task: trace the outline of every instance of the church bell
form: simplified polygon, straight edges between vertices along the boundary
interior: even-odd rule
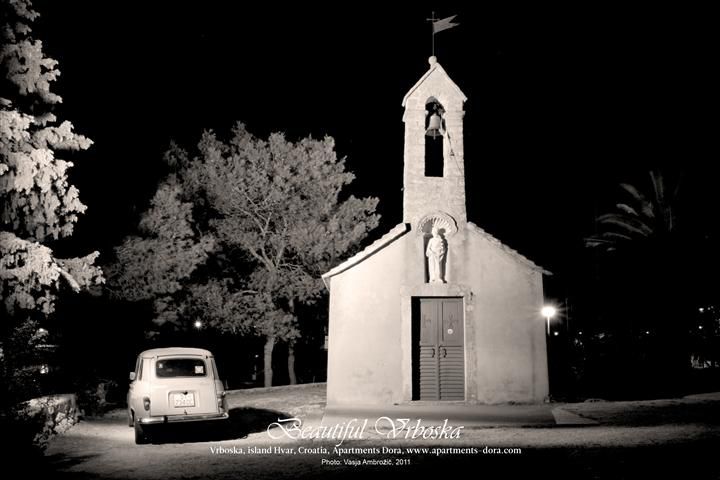
[[[442,127],[442,121],[440,115],[436,112],[430,116],[427,130],[425,135],[430,137],[435,138],[442,135],[441,129]]]

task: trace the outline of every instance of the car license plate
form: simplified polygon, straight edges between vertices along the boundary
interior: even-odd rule
[[[195,406],[194,393],[175,393],[173,397],[174,407],[191,407]]]

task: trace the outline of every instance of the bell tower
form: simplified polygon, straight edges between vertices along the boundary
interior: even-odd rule
[[[463,136],[463,106],[467,98],[437,61],[433,55],[429,60],[430,68],[405,96],[402,103],[405,108],[403,119],[405,126],[403,217],[403,221],[416,227],[422,218],[434,212],[444,213],[452,217],[459,227],[467,222],[465,191]]]

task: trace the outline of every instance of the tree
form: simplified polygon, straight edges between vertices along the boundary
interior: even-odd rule
[[[663,241],[675,233],[677,225],[677,218],[676,205],[679,187],[679,182],[673,186],[668,185],[667,178],[659,171],[653,170],[649,172],[651,191],[650,195],[644,193],[635,186],[623,182],[620,187],[628,197],[626,201],[616,204],[616,211],[601,215],[596,219],[600,231],[586,239],[586,246],[593,248],[598,248],[608,252],[616,250],[627,242],[637,242],[650,240]]]
[[[98,252],[79,259],[55,259],[50,248],[41,243],[71,235],[79,214],[87,208],[80,202],[77,189],[68,183],[67,170],[73,163],[55,157],[56,152],[88,149],[92,141],[74,133],[72,123],[65,121],[58,125],[55,117],[49,110],[62,99],[50,90],[50,84],[59,74],[56,61],[44,56],[41,41],[31,39],[29,25],[38,15],[27,0],[12,0],[4,7],[3,46],[0,50],[0,61],[4,74],[3,91],[15,90],[18,94],[14,101],[8,98],[0,98],[0,218],[3,230],[0,237],[3,297],[6,310],[11,313],[20,310],[28,312],[35,311],[48,315],[53,312],[56,293],[62,278],[74,291],[101,280],[100,270],[92,266]]]
[[[586,246],[600,252],[602,277],[605,281],[605,302],[612,313],[606,316],[623,320],[618,328],[626,333],[618,337],[624,344],[622,350],[629,360],[624,364],[644,364],[648,370],[642,376],[655,382],[654,389],[659,385],[680,387],[689,364],[688,347],[688,332],[695,278],[699,278],[694,268],[700,258],[694,258],[702,245],[689,237],[687,226],[681,223],[679,189],[680,181],[672,181],[662,170],[649,171],[649,182],[643,185],[620,184],[625,198],[616,204],[614,210],[597,218],[598,231],[584,241]],[[651,369],[657,376],[647,375]]]
[[[128,236],[121,245],[115,248],[115,258],[106,268],[108,280],[107,288],[113,298],[134,302],[148,301],[153,303],[155,314],[154,323],[159,326],[169,323],[176,326],[183,318],[182,312],[191,276],[207,259],[214,246],[214,239],[209,235],[202,235],[197,230],[193,214],[193,204],[182,200],[182,188],[174,174],[170,175],[159,186],[151,202],[150,208],[143,214],[138,226],[139,234]]]
[[[272,385],[272,358],[275,345],[280,340],[288,343],[288,369],[291,383],[295,383],[294,360],[294,343],[302,334],[298,317],[298,306],[315,302],[324,291],[320,276],[342,256],[355,249],[380,219],[375,213],[377,199],[340,198],[341,189],[352,181],[353,175],[344,171],[344,163],[336,158],[333,139],[315,140],[307,138],[293,144],[277,133],[264,142],[250,134],[239,124],[225,143],[209,131],[204,134],[193,157],[173,143],[164,159],[173,172],[161,184],[139,226],[139,235],[128,236],[115,251],[115,260],[107,266],[108,288],[114,297],[130,301],[150,301],[154,303],[156,324],[183,328],[198,318],[222,332],[239,335],[258,335],[265,339],[264,354],[265,386]]]
[[[69,183],[67,171],[74,164],[55,155],[59,153],[86,150],[92,143],[89,139],[74,132],[72,124],[67,121],[60,123],[52,112],[54,106],[61,102],[61,97],[51,91],[51,85],[59,74],[56,61],[43,55],[42,42],[33,38],[30,25],[38,17],[29,0],[9,0],[0,7],[0,35],[2,39],[0,50],[0,91],[4,94],[0,98],[0,296],[4,300],[1,309],[8,320],[3,326],[1,336],[4,347],[2,362],[6,374],[22,367],[18,362],[32,346],[36,322],[53,314],[58,296],[67,288],[75,292],[103,282],[102,271],[94,264],[98,251],[80,258],[61,259],[55,256],[50,242],[70,236],[79,216],[86,208],[79,199],[79,191]],[[17,400],[11,392],[4,392],[2,401]],[[6,387],[24,390],[22,385],[8,381]],[[11,344],[26,352],[9,351]]]
[[[338,160],[334,148],[334,139],[327,137],[321,140],[306,138],[296,142],[289,141],[281,134],[272,134],[267,141],[257,138],[248,132],[243,124],[237,124],[228,142],[221,140],[212,132],[206,132],[200,140],[196,158],[185,163],[182,175],[191,190],[204,199],[212,217],[209,223],[227,259],[228,268],[241,266],[234,279],[215,286],[226,293],[216,296],[231,301],[233,315],[218,315],[210,320],[213,325],[223,330],[252,331],[265,339],[264,358],[265,386],[272,385],[272,353],[277,341],[286,341],[289,347],[288,366],[291,382],[295,381],[293,344],[301,335],[297,319],[297,305],[313,303],[325,291],[319,276],[341,257],[355,248],[378,223],[380,217],[374,213],[378,199],[349,197],[341,200],[341,192],[355,177],[345,170],[344,160]]]

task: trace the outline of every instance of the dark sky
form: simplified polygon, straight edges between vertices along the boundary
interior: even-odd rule
[[[402,97],[427,69],[430,51],[429,6],[391,7],[389,2],[326,6],[297,2],[116,2],[36,0],[41,17],[34,29],[49,55],[59,60],[62,76],[54,89],[65,98],[58,117],[73,121],[77,130],[96,141],[92,149],[78,158],[72,175],[89,210],[76,229],[75,248],[109,250],[135,225],[161,174],[161,157],[171,138],[187,146],[195,143],[205,127],[225,133],[238,120],[259,136],[282,130],[291,138],[330,135],[336,138],[338,155],[348,157],[347,167],[358,175],[352,192],[379,197],[383,222],[373,239],[401,220],[403,149]],[[457,6],[438,1],[437,16],[458,15],[459,27],[437,34],[437,59],[468,97],[464,123],[469,219],[548,269],[562,272],[593,225],[593,216],[611,200],[617,180],[640,178],[648,166],[663,164],[685,171],[691,195],[711,213],[715,213],[715,179],[712,167],[718,157],[715,143],[717,111],[717,35],[710,29],[708,12],[613,9],[602,4],[572,10],[523,9],[519,7]]]

